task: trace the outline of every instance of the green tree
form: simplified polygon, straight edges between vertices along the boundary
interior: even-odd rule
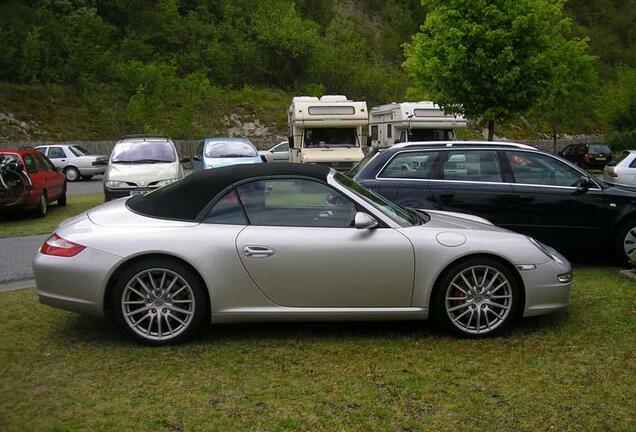
[[[579,127],[589,120],[594,111],[590,109],[595,99],[596,80],[595,57],[587,54],[588,45],[586,40],[571,39],[567,40],[561,37],[555,41],[549,57],[550,65],[550,75],[542,94],[532,109],[532,114],[537,118],[544,120],[549,125],[553,141],[553,152],[557,152],[557,138],[561,127],[565,125]]]
[[[562,15],[562,3],[544,0],[423,0],[429,11],[421,30],[405,48],[406,60],[404,67],[415,80],[433,99],[448,112],[459,113],[481,120],[488,126],[488,140],[494,139],[495,124],[527,110],[541,94],[550,74],[550,53],[556,39],[567,22]]]
[[[612,145],[613,150],[626,149],[632,149],[636,148],[636,68],[631,68],[623,67],[617,71],[617,77],[608,87],[603,105],[605,117],[608,123],[608,131],[606,137],[608,143]]]

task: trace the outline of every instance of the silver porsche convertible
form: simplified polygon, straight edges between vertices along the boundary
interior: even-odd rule
[[[203,171],[144,195],[116,200],[63,222],[37,253],[33,265],[40,302],[68,310],[100,316],[111,316],[124,332],[141,342],[156,345],[181,342],[192,335],[203,323],[278,320],[421,319],[433,317],[459,335],[477,337],[495,334],[507,327],[516,316],[542,315],[565,308],[570,304],[571,265],[554,250],[526,236],[499,228],[483,219],[468,215],[400,208],[341,174],[324,166],[281,163],[237,166]]]

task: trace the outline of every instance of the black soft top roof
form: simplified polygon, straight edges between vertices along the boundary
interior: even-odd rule
[[[134,197],[128,200],[126,204],[128,208],[136,213],[151,217],[193,221],[210,201],[226,188],[237,182],[259,177],[282,176],[312,177],[318,180],[325,181],[330,171],[330,167],[313,164],[281,163],[263,163],[261,164],[250,164],[236,165],[200,171],[186,177],[180,181],[164,187],[147,195]]]

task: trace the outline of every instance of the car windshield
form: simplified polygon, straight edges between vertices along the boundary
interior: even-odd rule
[[[78,157],[83,156],[89,155],[90,154],[88,150],[81,146],[69,146],[69,148],[74,155]]]
[[[376,208],[402,226],[410,226],[425,223],[428,219],[426,214],[422,212],[418,212],[403,208],[389,201],[383,197],[373,192],[346,176],[340,173],[336,173],[334,177],[338,183],[355,194],[369,202]]]
[[[209,158],[223,158],[246,157],[252,157],[259,156],[254,146],[246,142],[234,141],[213,141],[207,143],[205,149],[205,156]]]
[[[305,130],[303,147],[308,148],[341,147],[349,148],[358,146],[357,142],[356,129],[354,128],[311,128]]]
[[[170,163],[175,162],[176,158],[175,151],[169,141],[125,141],[117,144],[113,150],[111,158],[111,163]]]

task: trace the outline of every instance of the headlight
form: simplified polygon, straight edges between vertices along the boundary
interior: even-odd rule
[[[157,182],[155,185],[157,187],[161,187],[175,182],[179,179],[165,179],[167,180],[162,180]]]
[[[107,181],[104,183],[106,187],[114,189],[127,188],[131,187],[126,182],[122,181]]]

